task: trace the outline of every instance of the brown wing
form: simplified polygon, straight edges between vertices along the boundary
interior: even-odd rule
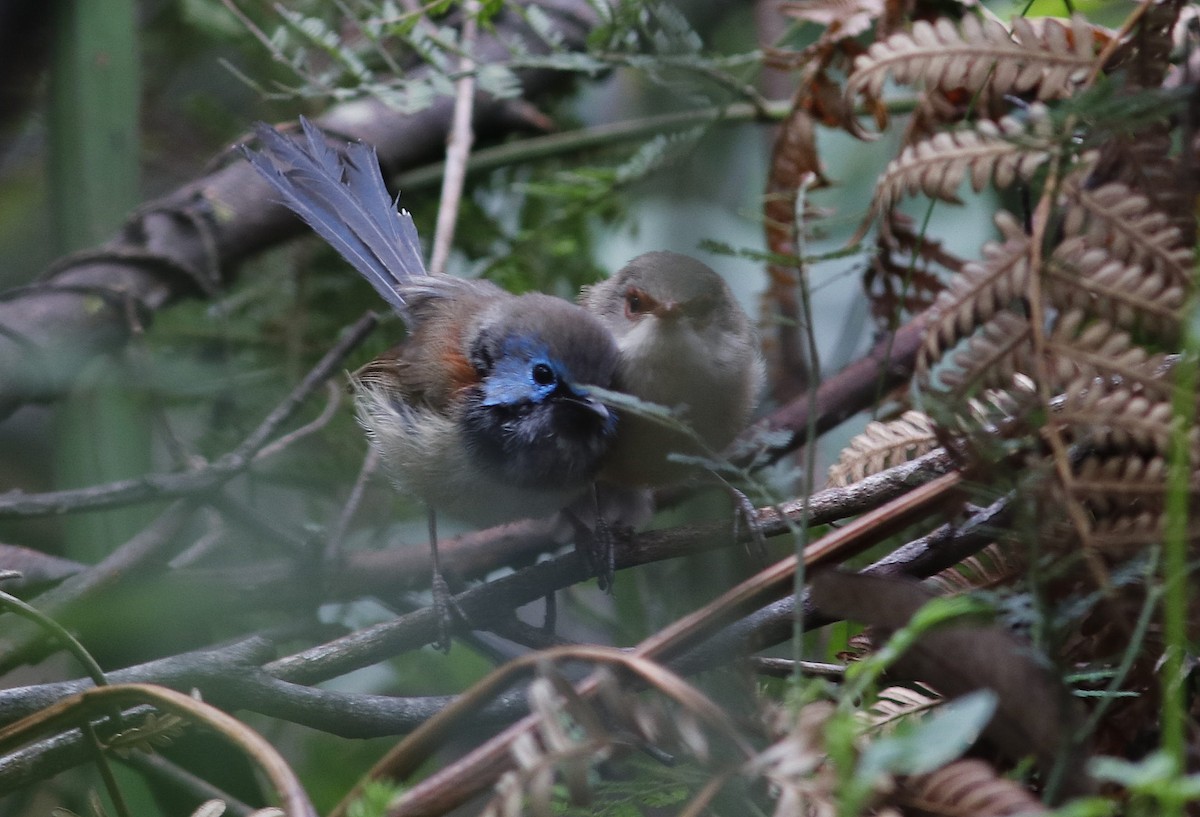
[[[408,338],[354,372],[352,378],[357,382],[374,385],[403,402],[422,404],[438,410],[446,410],[459,390],[478,383],[478,373],[467,357],[467,340],[481,311],[498,298],[513,297],[486,281],[466,281],[448,276],[431,276],[420,284],[402,289],[410,318],[410,333]]]

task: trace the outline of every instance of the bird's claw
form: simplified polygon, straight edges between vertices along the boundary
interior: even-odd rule
[[[735,511],[733,525],[733,532],[735,540],[740,534],[740,522],[744,520],[751,537],[749,551],[759,560],[760,566],[765,566],[767,562],[766,538],[758,521],[758,510],[745,493],[734,487],[726,486],[733,501]]]
[[[457,620],[470,628],[470,620],[455,599],[443,575],[439,572],[434,574],[431,585],[432,597],[432,605],[437,621],[437,639],[434,646],[443,653],[448,653],[450,649],[452,632]]]

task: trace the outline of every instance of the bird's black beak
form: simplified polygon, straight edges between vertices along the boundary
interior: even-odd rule
[[[613,411],[600,400],[583,389],[578,387],[566,386],[559,389],[556,397],[558,401],[569,404],[589,414],[601,425],[610,431],[615,428],[617,418]]]

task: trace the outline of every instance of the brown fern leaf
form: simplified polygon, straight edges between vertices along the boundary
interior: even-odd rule
[[[899,84],[924,83],[925,87],[943,90],[966,89],[969,93],[987,89],[997,96],[1035,91],[1039,100],[1067,98],[1089,73],[1095,59],[1095,30],[1082,15],[1073,16],[1068,26],[1053,18],[1042,21],[1040,33],[1030,21],[1020,17],[1014,19],[1011,32],[1000,22],[967,14],[957,28],[944,17],[933,22],[917,21],[908,33],[898,33],[871,46],[866,54],[857,59],[847,86],[848,95],[864,91],[878,97],[889,74]]]
[[[855,37],[865,32],[884,11],[885,5],[884,0],[793,0],[779,4],[779,9],[783,14],[801,21],[814,23],[822,26],[826,29],[822,36]]]
[[[993,587],[1008,583],[1025,574],[1025,562],[1017,556],[1013,548],[993,543],[954,566],[925,580],[925,584],[936,588],[945,594],[952,594]]]
[[[945,350],[970,334],[1024,293],[1029,275],[1029,238],[1015,218],[1002,210],[994,219],[1004,239],[1003,243],[987,242],[982,249],[983,261],[967,263],[935,303],[930,332],[922,349],[920,365],[925,368],[937,360]]]
[[[935,89],[928,89],[919,94],[902,140],[902,145],[913,144],[929,138],[947,127],[963,121],[969,114],[980,109],[972,107],[972,101],[978,105],[985,101],[958,91],[946,92]],[[1006,106],[993,116],[980,116],[980,118],[1000,119],[1010,108]]]
[[[1053,146],[1040,132],[1030,133],[1026,124],[1012,117],[1006,117],[997,122],[981,121],[971,130],[938,133],[931,138],[906,147],[897,158],[890,162],[878,181],[872,204],[872,212],[886,211],[903,195],[922,194],[953,203],[961,203],[957,191],[963,179],[969,176],[972,189],[978,193],[991,181],[999,188],[1005,188],[1017,181],[1026,181],[1052,156]],[[1038,122],[1044,109],[1032,109],[1031,119]]]
[[[816,125],[819,118],[829,116],[837,120],[850,114],[826,109],[821,100],[831,97],[840,101],[840,94],[824,91],[832,82],[824,68],[840,54],[840,50],[832,45],[805,74],[794,97],[790,114],[776,134],[763,204],[764,230],[768,248],[779,258],[795,257],[799,241],[796,211],[801,189],[823,187],[829,182],[823,177],[816,136]],[[799,265],[773,262],[768,265],[769,284],[763,295],[763,312],[776,327],[763,346],[771,373],[772,397],[784,403],[803,390],[809,377],[805,335],[799,330],[803,323],[797,290],[801,272]]]
[[[905,814],[914,817],[1006,817],[1047,813],[1048,809],[1028,790],[1015,781],[1001,777],[989,764],[977,759],[966,759],[956,761],[932,773],[902,779],[896,796],[899,803],[905,807]]]
[[[1169,215],[1172,224],[1180,230],[1182,243],[1189,246],[1196,241],[1196,221],[1193,208],[1198,185],[1193,162],[1186,161],[1173,151],[1172,129],[1168,122],[1160,122],[1144,128],[1132,136],[1116,134],[1101,151],[1100,168],[1095,175],[1097,180],[1120,181],[1148,196],[1155,209]]]
[[[1171,66],[1170,55],[1174,47],[1174,30],[1183,9],[1187,7],[1189,0],[1152,0],[1135,29],[1132,37],[1122,43],[1114,55],[1112,64],[1125,69],[1130,85],[1136,88],[1156,88],[1160,86]]]
[[[898,211],[891,213],[888,231],[893,243],[892,247],[928,264],[935,264],[948,271],[954,273],[961,271],[966,261],[946,249],[944,243],[929,235],[918,231],[912,218]]]
[[[945,287],[943,280],[925,264],[918,264],[916,258],[906,261],[882,246],[863,274],[863,287],[870,301],[872,318],[880,329],[887,331],[900,324],[905,317],[920,313],[931,307],[937,296]]]
[[[772,785],[777,799],[774,815],[811,815],[817,817],[836,814],[836,774],[832,764],[828,763],[825,736],[829,721],[837,710],[832,702],[817,701],[798,708],[779,706],[768,712],[768,728],[774,742],[747,763],[744,770],[747,774],[764,778]]]
[[[1094,523],[1090,535],[1092,545],[1111,559],[1118,559],[1141,552],[1147,547],[1162,543],[1165,518],[1164,512],[1146,511],[1141,513],[1101,518]],[[1185,534],[1189,543],[1194,546],[1200,541],[1200,527],[1191,525],[1186,528]]]
[[[928,309],[945,286],[946,273],[958,273],[966,262],[946,250],[942,242],[915,229],[912,218],[897,209],[887,213],[888,223],[876,236],[877,251],[863,275],[863,287],[870,299],[872,315],[880,329],[892,331],[905,316],[915,315]]]
[[[1164,500],[1169,467],[1165,457],[1156,455],[1142,456],[1124,453],[1119,456],[1088,455],[1076,468],[1070,488],[1077,497],[1087,500],[1107,515],[1144,510]],[[1187,489],[1194,499],[1200,490],[1200,479],[1193,474]]]
[[[854,437],[846,448],[842,450],[838,462],[829,469],[829,483],[834,486],[843,486],[859,481],[867,476],[908,461],[937,447],[938,443],[929,418],[917,411],[907,411],[898,419],[887,423],[875,422],[868,423],[864,432]]]
[[[1125,264],[1104,248],[1091,245],[1084,236],[1073,236],[1066,239],[1055,248],[1044,269],[1050,302],[1062,309],[1079,308],[1094,316],[1103,318],[1122,328],[1137,328],[1167,338],[1177,336],[1186,295],[1184,285],[1167,274]]]
[[[1053,414],[1053,420],[1066,430],[1073,440],[1109,451],[1165,455],[1169,451],[1173,411],[1170,400],[1154,400],[1126,388],[1109,386],[1094,380],[1080,379],[1067,386],[1061,407]],[[1194,427],[1189,434],[1194,460],[1200,448],[1200,437]]]
[[[1029,375],[1033,370],[1031,359],[1031,328],[1026,318],[1012,311],[999,311],[958,347],[952,358],[952,365],[939,372],[938,379],[943,388],[965,396],[985,388],[1004,388],[1010,385],[1014,375],[1020,373]]]
[[[859,710],[857,714],[867,729],[878,731],[888,731],[906,719],[924,715],[944,702],[944,698],[934,690],[921,684],[915,683],[911,686],[891,686],[880,691],[875,701],[865,710]]]
[[[1136,514],[1147,511],[1162,512],[1167,488],[1168,465],[1166,459],[1158,455],[1142,456],[1134,454],[1123,454],[1119,456],[1089,456],[1077,467],[1069,487],[1072,494],[1098,517],[1111,517]],[[1194,497],[1200,485],[1194,479],[1188,490]]]
[[[1172,224],[1180,229],[1182,243],[1190,247],[1196,240],[1195,202],[1198,186],[1193,162],[1182,161],[1173,145],[1174,126],[1163,113],[1162,117],[1145,125],[1133,134],[1119,133],[1110,138],[1101,150],[1099,166],[1093,178],[1094,183],[1122,181],[1149,197],[1157,211],[1167,214]],[[1109,69],[1122,68],[1126,79],[1125,93],[1134,95],[1145,89],[1162,88],[1170,70],[1175,28],[1190,5],[1188,0],[1151,0],[1139,7],[1140,18],[1131,36],[1117,50],[1109,64]]]
[[[1102,380],[1110,384],[1138,388],[1153,399],[1165,399],[1170,396],[1172,384],[1166,376],[1169,364],[1167,354],[1151,353],[1135,343],[1129,334],[1102,320],[1089,322],[1084,312],[1077,309],[1068,311],[1057,320],[1047,343],[1053,381],[1052,391],[1060,393],[1067,383],[1084,380]]]
[[[1189,280],[1194,262],[1192,248],[1183,242],[1181,230],[1172,223],[1168,215],[1151,207],[1150,199],[1119,182],[1114,182],[1095,189],[1088,189],[1072,184],[1066,195],[1068,204],[1063,229],[1069,235],[1084,235],[1089,245],[1105,248],[1114,259],[1166,275],[1173,282],[1181,283]]]

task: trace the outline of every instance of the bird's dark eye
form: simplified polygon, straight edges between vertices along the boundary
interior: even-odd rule
[[[548,365],[544,363],[536,363],[532,369],[532,376],[535,383],[541,386],[548,386],[553,384],[556,378],[553,369]]]
[[[636,288],[630,288],[626,293],[625,299],[628,312],[632,314],[639,314],[652,311],[653,307],[653,301],[650,297],[640,290]]]

